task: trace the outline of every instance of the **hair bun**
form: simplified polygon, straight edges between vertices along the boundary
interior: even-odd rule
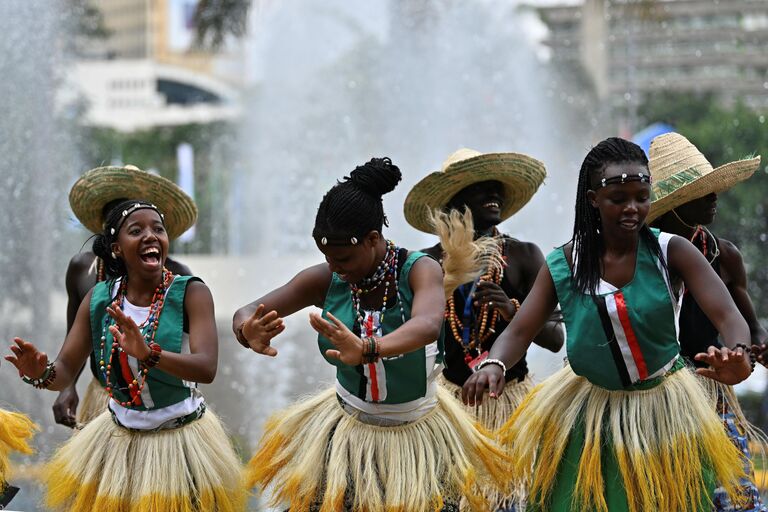
[[[357,167],[350,174],[348,180],[352,185],[373,196],[380,197],[393,190],[401,180],[402,176],[399,168],[391,162],[390,158],[385,157],[383,158],[373,158],[365,164]]]

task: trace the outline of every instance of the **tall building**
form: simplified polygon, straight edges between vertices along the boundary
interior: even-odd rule
[[[679,91],[714,92],[727,102],[738,97],[756,109],[768,109],[768,0],[586,0],[580,5],[568,5],[537,8],[541,19],[549,27],[549,36],[544,43],[550,47],[553,60],[563,66],[576,68],[586,75],[599,98],[617,106],[636,104],[645,94],[657,91]]]
[[[201,49],[195,45],[194,15],[198,0],[90,0],[90,5],[99,11],[106,34],[105,38],[91,38],[81,45],[82,58],[71,67],[69,74],[69,86],[64,94],[65,101],[72,103],[75,96],[84,106],[83,122],[88,125],[109,127],[124,131],[171,125],[235,119],[239,114],[239,87],[242,74],[238,66],[232,64],[240,57],[229,50],[227,54]]]

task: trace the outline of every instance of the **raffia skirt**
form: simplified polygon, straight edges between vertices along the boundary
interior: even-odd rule
[[[141,432],[125,429],[114,422],[109,411],[105,411],[69,439],[55,454],[44,470],[43,478],[47,487],[46,502],[50,509],[73,512],[232,512],[244,510],[247,493],[244,484],[242,467],[218,418],[208,409],[202,417],[179,428],[156,431]]]
[[[415,421],[395,426],[379,426],[365,423],[343,409],[333,388],[318,394],[274,415],[267,423],[256,453],[248,465],[248,484],[264,490],[272,486],[271,504],[275,506],[289,504],[291,512],[303,512],[315,508],[321,512],[415,512],[438,511],[447,503],[466,499],[473,510],[484,511],[490,509],[483,495],[476,490],[478,480],[492,482],[501,490],[508,489],[510,459],[486,431],[475,422],[446,390],[437,386],[437,404],[429,413]]]
[[[12,451],[28,454],[34,453],[29,442],[36,431],[37,427],[27,416],[20,413],[8,411],[0,408],[0,490],[1,492],[9,469],[9,454]]]
[[[712,498],[717,481],[735,502],[741,499],[737,490],[740,478],[745,477],[740,451],[730,442],[701,382],[681,363],[665,376],[624,390],[608,390],[592,384],[586,378],[577,376],[568,365],[535,388],[500,432],[500,439],[515,455],[512,466],[517,486],[528,490],[528,510],[554,512],[574,511],[605,512],[703,512],[712,510]]]
[[[457,400],[465,411],[474,418],[489,432],[497,432],[509,419],[534,387],[533,381],[529,374],[521,381],[511,381],[506,384],[503,391],[497,399],[488,399],[487,392],[482,404],[473,406],[461,404],[461,394],[462,388],[444,378],[442,374],[438,378],[438,383],[451,393]],[[492,510],[505,509],[513,505],[519,507],[523,506],[525,493],[523,489],[519,489],[515,492],[500,492],[494,485],[485,485],[481,483],[480,488],[487,502],[492,506]],[[462,509],[466,508],[466,504],[463,504]]]
[[[104,412],[107,408],[109,397],[105,389],[96,378],[92,378],[86,390],[86,392],[78,408],[76,420],[79,428],[81,428],[95,418]]]

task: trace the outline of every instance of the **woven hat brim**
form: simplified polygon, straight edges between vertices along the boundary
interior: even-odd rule
[[[165,227],[170,239],[177,238],[195,223],[198,213],[195,203],[183,190],[170,180],[141,170],[118,167],[100,167],[87,172],[78,179],[70,191],[69,198],[70,205],[76,217],[86,228],[95,233],[102,232],[102,210],[109,202],[122,198],[148,201],[156,206],[164,216]]]
[[[413,187],[406,198],[404,206],[404,215],[410,225],[423,232],[433,233],[433,229],[429,221],[429,211],[436,209],[443,209],[457,193],[471,184],[491,180],[499,181],[504,189],[501,216],[502,221],[512,216],[528,203],[546,178],[546,171],[543,163],[527,155],[516,153],[491,153],[480,155],[454,163],[442,172],[434,172],[424,178]]]
[[[704,175],[660,197],[661,192],[655,183],[653,187],[654,198],[646,222],[648,224],[670,211],[691,201],[705,196],[711,193],[720,193],[751,177],[759,167],[762,158],[758,157],[736,161],[723,165]]]

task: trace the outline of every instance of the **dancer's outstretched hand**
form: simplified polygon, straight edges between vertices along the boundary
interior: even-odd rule
[[[244,322],[240,330],[242,336],[252,350],[260,354],[274,357],[279,353],[276,349],[270,345],[271,339],[284,331],[285,325],[282,319],[275,310],[264,315],[265,305],[259,304],[253,315]]]
[[[488,364],[471,375],[464,384],[462,388],[462,400],[464,404],[472,406],[482,404],[484,394],[487,389],[491,398],[497,398],[502,392],[506,383],[505,376],[500,366],[496,364]]]
[[[31,343],[27,342],[20,338],[16,337],[13,341],[17,344],[9,346],[14,355],[6,355],[4,358],[17,368],[20,377],[25,376],[29,378],[36,379],[40,377],[44,374],[49,359],[45,353],[40,351]]]
[[[349,365],[354,366],[361,364],[363,353],[363,341],[351,331],[328,311],[327,315],[331,322],[324,319],[318,313],[310,313],[310,324],[317,332],[327,338],[337,348],[326,350],[325,355]]]
[[[114,303],[106,308],[109,315],[115,320],[115,324],[109,327],[111,333],[125,353],[142,361],[151,355],[151,350],[147,344],[144,337],[139,328],[132,318],[128,317],[121,309],[117,303]]]
[[[696,370],[697,373],[727,385],[735,385],[749,377],[751,373],[751,367],[748,354],[740,347],[732,350],[726,347],[718,348],[711,345],[706,353],[699,353],[695,355],[695,360],[709,364],[710,368],[700,368]]]

